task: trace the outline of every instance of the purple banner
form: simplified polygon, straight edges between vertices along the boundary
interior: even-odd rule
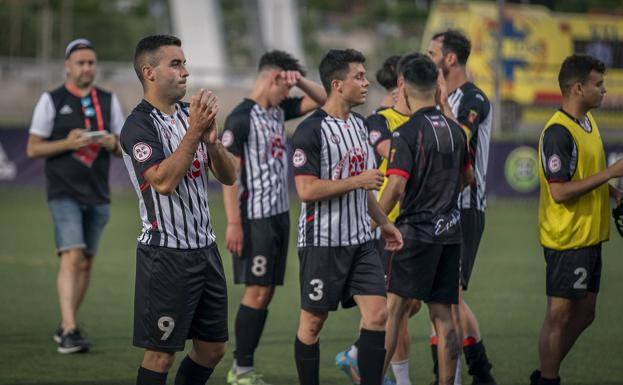
[[[537,142],[531,142],[517,143],[513,142],[495,142],[491,144],[487,181],[487,194],[491,196],[536,196],[539,184],[538,175],[538,169]],[[0,131],[0,186],[22,186],[45,187],[44,160],[40,159],[27,159],[26,154],[26,145],[28,137],[28,129],[5,129]],[[110,179],[111,187],[117,189],[130,189],[131,185],[126,169],[121,159],[113,157],[111,161]],[[623,158],[623,144],[606,145],[605,149],[608,164],[612,164],[615,160]],[[618,186],[622,187],[620,179]]]

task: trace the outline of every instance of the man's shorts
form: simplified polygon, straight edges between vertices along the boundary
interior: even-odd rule
[[[461,267],[460,272],[460,279],[462,290],[467,290],[469,281],[471,276],[479,246],[483,234],[485,223],[485,212],[473,208],[468,209],[461,209],[461,220],[463,243],[462,242],[460,263]]]
[[[387,275],[388,270],[390,261],[390,258],[392,254],[392,252],[385,250],[385,245],[386,243],[384,238],[379,238],[381,239],[376,239],[373,241],[377,250],[382,266],[383,266],[385,275]]]
[[[208,342],[227,342],[228,336],[227,287],[221,257],[215,244],[202,249],[182,250],[144,245],[139,243],[137,249],[137,258],[135,292],[133,345],[151,350],[171,352],[184,350],[185,339],[195,339]]]
[[[84,249],[87,256],[93,256],[96,254],[104,228],[110,217],[110,204],[84,204],[72,199],[67,198],[65,199],[56,199],[48,201],[48,205],[51,212],[55,230],[55,240],[57,252],[59,256],[66,251],[74,249]]]
[[[390,270],[388,274],[388,291],[405,298],[413,298],[421,300],[427,303],[458,304],[459,274],[460,244],[454,244],[447,245],[424,243],[413,239],[405,238],[403,248],[395,253],[391,261]]]
[[[599,293],[602,264],[601,249],[601,242],[600,244],[579,249],[567,250],[555,250],[544,248],[544,255],[546,262],[546,292],[548,296],[572,299],[584,298],[587,292],[595,293]]]
[[[285,272],[289,240],[289,215],[287,212],[268,218],[243,221],[244,243],[242,257],[233,255],[234,283],[239,284],[270,286],[283,285]]]
[[[373,240],[357,246],[329,247],[306,246],[298,249],[300,265],[300,281],[301,309],[316,312],[324,312],[337,310],[340,301],[344,309],[355,306],[354,295],[371,295],[386,296],[386,289],[382,265]]]

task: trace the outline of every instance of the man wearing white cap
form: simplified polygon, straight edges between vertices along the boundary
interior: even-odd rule
[[[76,39],[68,44],[65,53],[66,82],[60,87],[42,94],[34,110],[27,147],[27,155],[31,158],[45,158],[45,169],[47,184],[47,199],[54,223],[56,247],[60,262],[57,284],[62,321],[53,337],[58,344],[58,352],[63,354],[89,351],[89,344],[82,336],[76,324],[76,313],[85,295],[89,283],[92,264],[104,227],[110,217],[110,203],[108,178],[110,155],[121,156],[118,137],[124,122],[124,115],[116,96],[93,85],[96,72],[96,55],[92,43],[86,39]]]

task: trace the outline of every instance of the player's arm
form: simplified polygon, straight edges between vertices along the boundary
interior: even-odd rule
[[[378,190],[382,185],[384,177],[382,173],[377,169],[366,170],[358,175],[344,179],[332,180],[321,179],[315,175],[295,175],[295,186],[300,199],[304,202],[310,202],[328,200],[345,194],[351,191],[361,188],[368,190]]]
[[[549,182],[549,187],[553,198],[556,203],[564,203],[577,198],[589,192],[607,182],[611,179],[623,176],[623,159],[616,162],[604,170],[590,176],[584,179],[564,182]]]
[[[569,133],[566,128],[560,125],[552,125],[546,129],[541,140],[540,146],[543,170],[553,199],[557,203],[564,203],[577,198],[589,192],[607,182],[612,178],[623,176],[623,160],[619,160],[609,167],[584,179],[572,180],[574,171],[571,167],[574,148],[577,150],[574,140]]]
[[[202,90],[191,98],[189,122],[189,127],[176,150],[168,157],[144,171],[143,175],[146,181],[159,193],[165,195],[169,195],[173,193],[185,175],[195,156],[196,151],[204,133],[214,122],[218,109],[216,106],[216,100],[212,93]],[[218,160],[211,158],[212,163]]]
[[[327,96],[326,92],[321,85],[304,77],[299,71],[282,71],[280,75],[285,79],[288,85],[295,86],[305,93],[305,96],[301,99],[299,107],[298,116],[304,115],[325,103]]]
[[[389,154],[391,142],[391,132],[390,132],[387,120],[383,115],[378,114],[374,114],[367,117],[366,124],[368,128],[368,136],[371,145],[379,156],[385,159],[389,159]]]
[[[400,232],[388,218],[386,214],[381,208],[372,192],[368,191],[367,195],[368,213],[373,221],[376,223],[381,230],[381,233],[386,242],[385,246],[385,250],[394,251],[402,249],[403,243],[402,236]]]
[[[406,184],[410,176],[411,171],[414,166],[414,158],[411,149],[399,130],[394,132],[391,141],[391,147],[388,167],[386,173],[388,179],[387,184],[380,199],[379,204],[382,209],[385,213],[389,213],[393,209],[400,199],[406,187]]]
[[[383,212],[387,214],[392,210],[399,201],[405,189],[407,179],[403,176],[396,174],[388,175],[387,184],[379,201],[379,205]]]
[[[235,157],[227,151],[219,139],[215,139],[214,143],[209,140],[204,140],[210,160],[209,166],[211,171],[218,181],[225,185],[231,186],[236,182],[236,168]],[[213,125],[217,125],[215,121]]]
[[[230,185],[223,185],[223,194],[224,204],[227,220],[227,225],[225,238],[226,248],[235,255],[241,256],[243,251],[243,237],[244,235],[242,227],[238,198],[238,184],[236,183]],[[241,162],[239,157],[234,156],[234,161],[237,172],[239,172]]]
[[[474,174],[473,167],[469,150],[468,138],[464,131],[463,137],[465,140],[465,144],[463,158],[463,167],[461,175],[461,191],[465,189],[467,186],[475,184],[475,179]]]

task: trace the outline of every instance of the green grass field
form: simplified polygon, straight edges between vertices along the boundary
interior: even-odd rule
[[[136,199],[132,192],[115,193],[113,197],[113,215],[105,233],[96,262],[91,287],[79,316],[80,323],[94,346],[89,354],[64,356],[57,354],[52,335],[59,320],[55,283],[58,261],[54,254],[52,225],[43,191],[1,189],[0,197],[0,384],[77,384],[132,385],[143,353],[131,345],[135,246],[139,225]],[[490,202],[485,233],[475,270],[466,298],[479,318],[495,374],[501,385],[528,384],[527,377],[537,364],[537,337],[544,314],[544,261],[536,237],[536,202],[498,200]],[[601,385],[623,384],[623,241],[613,229],[612,239],[604,248],[604,267],[596,321],[581,338],[565,361],[561,372],[564,384]],[[293,358],[293,341],[298,319],[298,264],[293,231],[285,286],[278,290],[271,306],[265,332],[256,356],[256,367],[271,384],[290,385],[298,383]],[[334,368],[334,355],[350,344],[357,334],[358,314],[356,310],[342,310],[330,315],[321,336],[321,382],[326,385],[349,384],[345,376]],[[427,315],[423,310],[410,323],[413,339],[411,362],[411,377],[414,385],[426,384],[432,377],[428,340],[429,330]],[[219,243],[223,240],[225,223],[222,200],[217,192],[211,194],[211,209]],[[225,374],[231,364],[233,343],[230,351],[211,379],[210,384],[225,384]],[[230,332],[241,293],[241,287],[230,286]],[[221,247],[227,273],[231,277],[231,256]],[[293,216],[298,215],[298,206],[294,206]],[[464,375],[464,384],[470,384]]]

